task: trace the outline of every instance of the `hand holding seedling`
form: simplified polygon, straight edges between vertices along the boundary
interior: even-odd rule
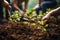
[[[47,22],[49,20],[50,16],[51,15],[47,15],[45,16],[41,19],[45,22]]]
[[[49,13],[41,19],[46,22],[47,22],[51,16],[53,16],[59,13],[60,13],[60,7],[57,8],[49,12]]]

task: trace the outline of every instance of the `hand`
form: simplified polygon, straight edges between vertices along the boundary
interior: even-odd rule
[[[22,11],[20,11],[22,18],[24,16],[24,12]]]
[[[45,16],[41,19],[45,22],[47,22],[49,20],[50,16],[51,15],[47,15]]]

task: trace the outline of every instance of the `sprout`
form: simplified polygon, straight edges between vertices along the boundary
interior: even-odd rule
[[[27,24],[29,23],[25,21],[24,23],[23,21],[23,24]]]
[[[45,32],[46,30],[47,29],[43,27],[41,28],[42,32]]]
[[[31,26],[35,26],[36,24],[35,23],[31,23]]]
[[[45,27],[48,27],[48,24],[46,24]]]
[[[39,21],[37,22],[41,25],[44,25],[44,21]]]

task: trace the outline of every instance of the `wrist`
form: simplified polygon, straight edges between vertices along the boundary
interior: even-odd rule
[[[26,10],[28,9],[24,9],[24,12],[28,11]]]

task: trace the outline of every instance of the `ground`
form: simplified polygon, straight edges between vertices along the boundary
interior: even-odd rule
[[[36,25],[35,26],[30,24],[28,26],[27,22],[23,23],[25,22],[10,22],[10,21],[7,23],[0,24],[0,40],[60,40],[60,24],[59,19],[52,17],[52,19],[51,19],[47,22],[49,25],[50,26],[46,27],[46,31],[42,31],[38,28],[38,24]],[[34,24],[34,23],[33,22],[33,24]]]

